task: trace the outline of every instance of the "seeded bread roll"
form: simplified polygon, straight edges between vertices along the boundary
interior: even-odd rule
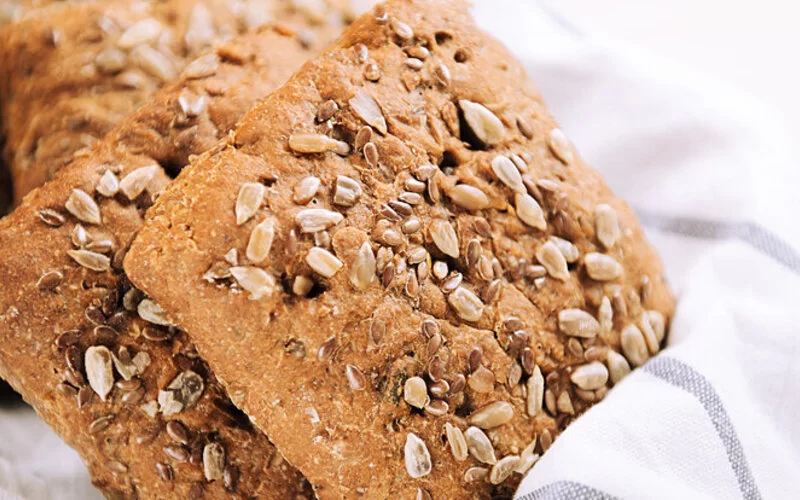
[[[674,305],[657,254],[648,244],[632,211],[579,156],[554,122],[521,65],[497,42],[476,28],[464,2],[452,0],[393,0],[355,22],[332,49],[305,65],[286,85],[249,111],[225,145],[195,162],[157,199],[124,262],[130,279],[163,307],[169,319],[184,328],[225,384],[233,400],[311,482],[320,498],[467,498],[511,495],[520,478],[557,434],[629,371],[659,350]]]
[[[306,482],[232,403],[182,331],[166,326],[159,307],[130,285],[121,268],[122,258],[152,199],[170,181],[164,171],[225,135],[253,102],[281,84],[315,51],[283,27],[240,36],[190,64],[181,77],[99,142],[75,158],[47,184],[31,193],[13,213],[0,221],[0,277],[6,285],[0,289],[0,373],[77,452],[88,465],[95,485],[112,498],[289,498],[313,496]],[[324,24],[313,29],[322,44],[341,27]]]
[[[0,100],[5,126],[3,132],[7,136],[6,159],[11,169],[17,202],[29,191],[43,183],[79,149],[89,145],[106,134],[164,84],[176,78],[186,63],[220,40],[269,20],[277,20],[292,29],[307,28],[300,34],[307,37],[306,43],[315,43],[309,23],[324,25],[332,15],[342,17],[337,11],[328,11],[323,1],[310,8],[279,0],[252,0],[235,3],[228,0],[176,0],[153,2],[127,0],[56,5],[30,11],[21,21],[4,29],[0,35],[0,75]]]

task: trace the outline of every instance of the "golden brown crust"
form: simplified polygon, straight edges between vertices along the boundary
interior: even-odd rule
[[[289,498],[312,495],[305,481],[235,407],[182,332],[150,323],[158,320],[158,312],[129,283],[121,269],[121,260],[153,197],[170,181],[160,166],[171,169],[223,136],[255,101],[279,86],[340,27],[326,24],[312,28],[319,38],[309,50],[287,27],[265,28],[225,43],[209,56],[201,56],[203,78],[194,78],[191,68],[99,142],[76,157],[46,185],[33,191],[12,214],[0,221],[0,275],[6,284],[0,291],[0,373],[86,461],[95,484],[109,496],[132,498],[184,498],[188,497]],[[110,352],[124,363],[111,372],[115,385],[104,402],[100,400],[108,381],[105,358]],[[184,384],[188,396],[198,378],[187,371],[195,372],[203,382],[203,392],[198,402],[168,389]],[[130,381],[123,381],[123,371],[134,370],[136,357],[146,367]],[[134,176],[142,175],[146,189],[138,196]],[[99,269],[111,266],[101,273],[77,264],[76,259]],[[98,206],[101,224],[87,222],[97,219],[92,206]],[[82,190],[87,196],[75,198],[74,188]]]
[[[274,0],[233,2],[226,0],[174,0],[166,2],[127,1],[115,1],[57,4],[29,11],[20,21],[5,28],[0,34],[0,73],[5,75],[0,84],[0,103],[3,111],[7,144],[5,153],[15,184],[15,198],[18,202],[27,192],[48,180],[56,170],[68,162],[74,152],[100,139],[167,82],[173,80],[187,63],[219,41],[269,20],[277,20],[290,28],[306,28],[307,33],[329,39],[331,32],[316,33],[308,30],[309,18],[316,24],[325,14],[305,12],[292,6],[292,2]]]
[[[306,64],[288,83],[250,111],[241,121],[224,150],[208,154],[185,170],[154,204],[124,263],[131,279],[164,307],[169,317],[187,331],[240,406],[314,486],[319,497],[420,498],[465,498],[510,494],[520,477],[509,468],[530,466],[534,454],[547,449],[555,435],[609,389],[609,367],[615,380],[624,375],[628,361],[618,353],[623,329],[626,356],[636,365],[658,350],[673,304],[658,256],[648,244],[633,213],[578,156],[560,132],[523,69],[501,45],[477,29],[462,2],[392,0],[353,24],[332,50]],[[464,433],[476,452],[461,458]],[[239,253],[234,268],[222,258],[233,249]]]

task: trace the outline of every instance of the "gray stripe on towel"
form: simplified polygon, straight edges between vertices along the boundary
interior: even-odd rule
[[[740,441],[718,394],[708,380],[701,374],[688,365],[676,359],[663,355],[654,358],[643,366],[643,370],[661,379],[694,395],[704,407],[712,422],[725,448],[730,463],[739,485],[743,498],[747,500],[758,500],[762,498],[747,461]]]
[[[800,274],[800,253],[777,235],[757,224],[752,222],[738,222],[716,221],[658,213],[645,210],[636,210],[643,225],[660,231],[683,235],[694,238],[715,240],[730,239],[734,238],[743,241],[791,270],[796,274]]]

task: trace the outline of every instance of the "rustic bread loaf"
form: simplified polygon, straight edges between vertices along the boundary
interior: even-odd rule
[[[164,173],[223,137],[253,103],[282,83],[341,26],[325,23],[312,28],[320,39],[310,45],[284,26],[267,28],[235,38],[189,64],[181,77],[161,91],[102,140],[82,152],[47,184],[31,193],[13,213],[0,221],[0,302],[0,375],[11,383],[51,427],[78,451],[89,467],[94,483],[109,497],[140,498],[290,498],[312,496],[306,482],[232,404],[223,389],[182,331],[164,325],[159,307],[130,285],[121,268],[122,259],[147,206],[170,179]]]
[[[130,279],[164,308],[168,319],[184,328],[226,386],[233,400],[311,482],[320,498],[468,498],[510,495],[522,474],[574,418],[603,397],[613,384],[660,349],[674,304],[660,263],[632,212],[582,160],[554,121],[521,65],[501,45],[476,27],[464,2],[452,0],[390,0],[353,24],[334,47],[305,65],[288,83],[248,112],[226,143],[192,163],[157,199],[124,262]]]
[[[0,108],[3,114],[3,134],[7,136],[5,155],[13,177],[17,203],[30,190],[42,184],[78,150],[101,138],[166,83],[176,78],[187,62],[220,41],[266,21],[275,20],[299,32],[305,43],[316,43],[314,25],[323,29],[333,17],[343,17],[339,10],[329,10],[324,2],[314,3],[314,7],[302,7],[299,3],[274,0],[231,2],[227,0],[174,0],[155,2],[126,0],[56,4],[30,11],[16,23],[0,31]],[[328,32],[320,35],[329,40]]]

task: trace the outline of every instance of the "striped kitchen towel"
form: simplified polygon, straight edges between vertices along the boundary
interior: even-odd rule
[[[680,299],[667,349],[612,389],[605,400],[572,423],[526,476],[517,494],[517,499],[736,499],[800,499],[800,304],[800,207],[794,196],[800,185],[800,158],[782,124],[759,105],[718,83],[706,80],[674,64],[585,34],[554,16],[545,6],[511,0],[477,1],[477,18],[521,57],[561,124],[588,162],[602,172],[614,190],[636,209],[649,237],[665,261],[668,279]]]

